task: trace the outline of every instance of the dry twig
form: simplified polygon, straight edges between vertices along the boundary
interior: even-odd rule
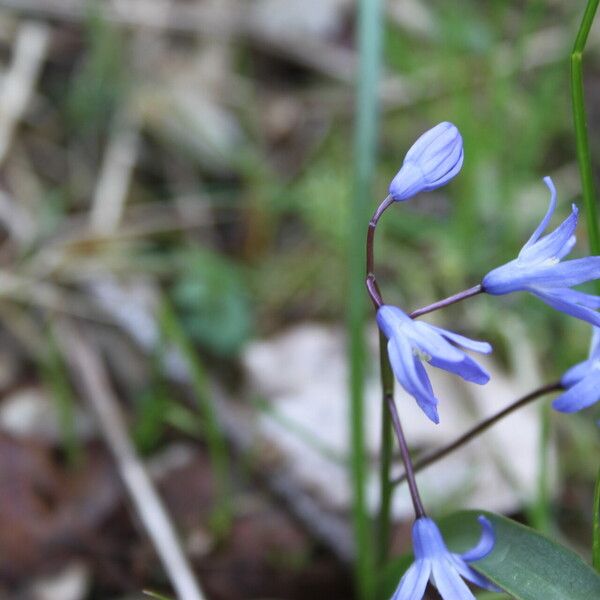
[[[179,542],[173,525],[150,479],[137,455],[128,437],[123,417],[101,360],[83,334],[68,323],[63,321],[57,327],[58,340],[68,363],[78,379],[82,394],[89,402],[97,418],[98,424],[104,438],[114,457],[125,485],[137,512],[158,554],[180,600],[203,600],[204,597]]]
[[[93,231],[100,234],[110,234],[118,228],[122,217],[132,172],[137,159],[138,143],[138,132],[126,116],[119,114],[115,120],[114,132],[109,140],[94,194],[90,216],[90,224]]]
[[[11,142],[14,130],[27,107],[37,79],[46,51],[49,39],[49,28],[42,23],[25,22],[19,29],[14,46],[12,61],[10,68],[3,78],[0,96],[0,164],[4,160]]]

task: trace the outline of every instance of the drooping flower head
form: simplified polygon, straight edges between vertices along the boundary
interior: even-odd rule
[[[600,314],[594,310],[600,308],[600,297],[571,289],[571,287],[600,278],[600,256],[595,256],[561,262],[571,251],[575,244],[575,231],[578,219],[578,208],[573,204],[571,214],[553,231],[545,236],[541,237],[548,225],[556,207],[556,190],[550,177],[545,177],[544,181],[550,190],[551,194],[550,206],[544,218],[520,252],[517,258],[491,271],[483,278],[482,285],[483,291],[497,296],[517,291],[529,291],[555,309],[600,327]]]
[[[412,532],[415,561],[404,574],[391,600],[421,600],[426,590],[427,583],[430,579],[444,600],[476,600],[462,578],[466,579],[484,589],[495,591],[501,591],[486,578],[475,571],[468,563],[482,559],[492,551],[495,541],[493,526],[483,515],[477,518],[482,527],[482,534],[477,546],[462,554],[453,553],[449,551],[435,522],[427,517],[421,517],[415,521]]]
[[[592,340],[588,359],[572,367],[566,371],[561,379],[561,383],[567,390],[553,401],[552,405],[557,411],[568,413],[576,412],[591,405],[600,400],[600,329],[596,327],[593,332]]]
[[[448,122],[442,122],[420,136],[407,153],[401,168],[392,181],[389,188],[390,195],[397,201],[405,201],[420,192],[430,191],[446,184],[460,171],[464,158],[462,138],[456,126]]]
[[[398,308],[390,305],[382,305],[377,312],[377,324],[388,340],[388,353],[393,372],[404,389],[414,397],[420,407],[433,422],[438,423],[437,401],[429,379],[421,361],[425,361],[434,366],[458,375],[467,381],[485,385],[489,379],[488,373],[456,345],[481,353],[490,353],[493,348],[486,342],[476,341],[438,327],[419,321],[415,321]]]

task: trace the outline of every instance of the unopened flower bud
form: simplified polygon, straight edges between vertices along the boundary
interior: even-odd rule
[[[460,171],[464,158],[462,138],[456,126],[448,122],[442,122],[419,137],[407,153],[401,168],[390,184],[389,192],[395,201],[404,201],[423,191],[430,191],[446,184]]]

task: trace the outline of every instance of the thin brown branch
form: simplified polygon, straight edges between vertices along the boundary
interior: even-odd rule
[[[418,460],[414,461],[414,473],[419,472],[434,463],[466,444],[502,419],[520,408],[544,395],[562,389],[562,384],[558,381],[541,387],[533,391],[512,403],[505,408],[494,415],[486,419],[458,438],[449,444],[437,450]],[[396,486],[407,479],[407,474],[405,473],[391,482]]]

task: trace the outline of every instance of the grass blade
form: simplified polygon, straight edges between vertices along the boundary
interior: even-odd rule
[[[203,431],[216,481],[218,498],[217,507],[213,515],[213,527],[217,535],[225,535],[230,527],[232,515],[230,498],[229,473],[229,461],[225,439],[218,425],[216,410],[211,400],[210,392],[206,374],[203,366],[194,348],[169,301],[163,297],[160,316],[160,323],[163,334],[180,352],[185,360],[203,421]]]
[[[364,241],[372,195],[378,126],[378,87],[381,52],[382,27],[381,20],[381,0],[361,0],[359,4],[358,21],[358,31],[360,62],[356,101],[355,146],[355,193],[352,199],[348,230],[349,272],[348,322],[349,344],[350,388],[351,473],[353,485],[353,507],[352,511],[357,557],[355,576],[358,597],[362,599],[373,598],[375,585],[373,546],[371,536],[371,527],[366,505],[365,491],[366,475],[363,393],[365,350],[363,334],[366,294],[364,288]]]
[[[598,222],[598,213],[588,135],[584,93],[583,72],[582,58],[587,40],[600,0],[588,0],[571,55],[571,84],[572,106],[576,139],[577,156],[582,186],[583,199],[586,211],[586,219],[590,248],[593,255],[600,255],[600,234]]]
[[[593,506],[593,521],[592,536],[593,540],[592,547],[592,563],[596,571],[600,572],[600,469],[595,484]]]

